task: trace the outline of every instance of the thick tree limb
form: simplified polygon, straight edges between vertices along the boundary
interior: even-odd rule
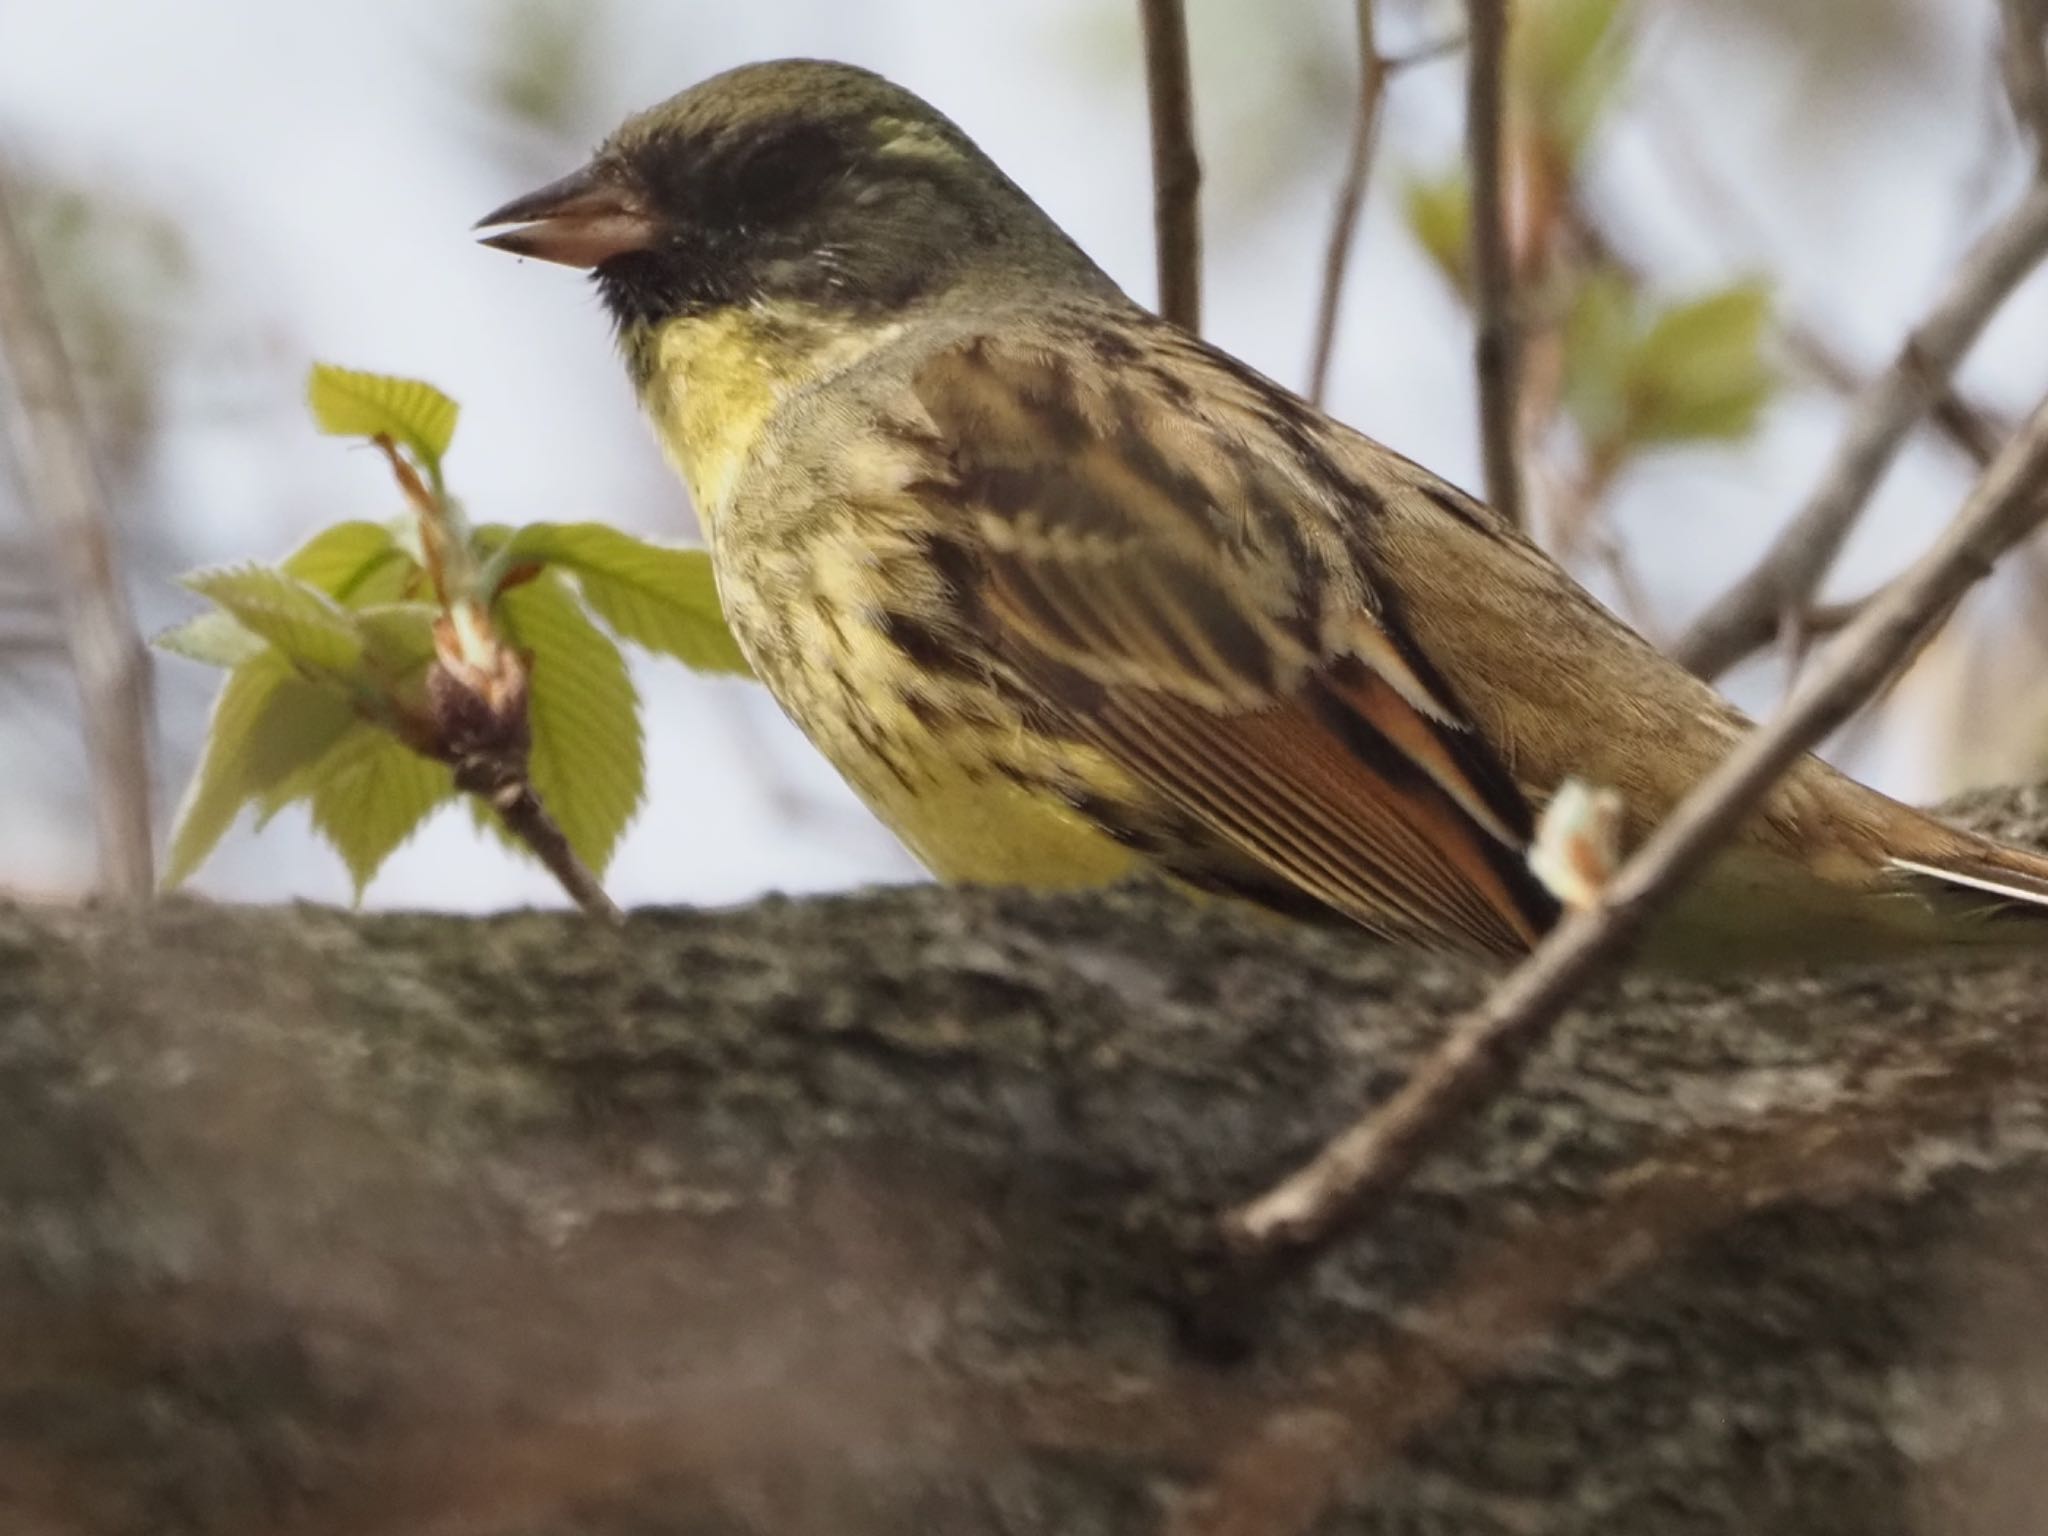
[[[1153,172],[1159,314],[1193,333],[1200,330],[1200,278],[1201,250],[1199,208],[1201,169],[1195,142],[1188,35],[1182,0],[1139,0],[1145,60]]]
[[[1486,491],[1489,502],[1510,524],[1524,526],[1519,461],[1520,316],[1515,287],[1515,264],[1507,217],[1505,58],[1509,22],[1506,0],[1468,0],[1468,74],[1466,136],[1471,175],[1471,229],[1475,327],[1475,358]]]
[[[1389,1101],[1366,1115],[1288,1178],[1231,1217],[1226,1233],[1235,1248],[1260,1262],[1317,1249],[1364,1216],[1470,1113],[1499,1090],[1581,989],[1624,950],[1796,760],[1852,715],[1919,645],[2006,550],[2048,518],[2048,400],[2044,400],[1984,476],[1947,532],[1918,562],[1845,626],[1779,716],[1754,732],[1668,816],[1614,876],[1597,905],[1572,914],[1477,1008],[1453,1023],[1444,1044]]]
[[[638,913],[618,932],[569,914],[460,919],[161,906],[145,917],[0,908],[0,1514],[20,1536],[175,1530],[186,1536],[623,1536],[919,1536],[1448,1531],[1546,1536],[1987,1532],[2024,1526],[2048,1414],[2048,1224],[2048,957],[1703,986],[1631,981],[1574,1022],[1510,1097],[1308,1285],[1283,1295],[1232,1365],[1192,1356],[1174,1332],[1183,1240],[1404,1073],[1485,978],[1461,967],[1141,891],[1053,899],[923,888],[725,913]],[[2009,833],[2048,832],[2047,793],[1978,809]]]
[[[1908,438],[1911,427],[1947,389],[1957,365],[2007,298],[2048,254],[2048,181],[2036,181],[2021,202],[1977,244],[1958,268],[1945,294],[1908,337],[1893,363],[1864,389],[1852,406],[1847,430],[1822,481],[1774,542],[1757,568],[1709,608],[1674,647],[1673,656],[1692,670],[1711,679],[1754,648],[1758,626],[1775,635],[1782,615],[1807,605],[1882,476]]]
[[[13,385],[12,434],[26,502],[42,525],[81,703],[92,776],[102,887],[118,901],[144,901],[154,889],[151,810],[149,661],[123,591],[114,544],[114,519],[95,459],[85,411],[27,246],[14,221],[15,195],[8,166],[0,159],[0,358]]]

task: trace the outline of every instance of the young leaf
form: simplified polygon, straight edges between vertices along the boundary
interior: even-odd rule
[[[207,665],[231,669],[253,660],[269,648],[267,642],[222,611],[209,611],[154,636],[152,643],[160,648]]]
[[[257,828],[263,827],[278,811],[308,794],[324,760],[343,738],[360,723],[348,700],[339,693],[294,675],[287,677],[268,699],[260,726],[244,755],[245,791],[257,808]]]
[[[661,545],[637,538],[605,524],[587,522],[570,524],[533,523],[514,531],[501,557],[512,564],[533,561],[571,571],[590,608],[620,636],[651,651],[673,657],[696,670],[750,676],[752,672],[725,622],[706,549]]]
[[[1770,312],[1769,290],[1760,283],[1740,283],[1667,310],[1649,329],[1638,350],[1638,434],[1645,441],[1739,440],[1751,431],[1771,392],[1772,378],[1763,354],[1763,338]]]
[[[410,449],[436,473],[456,428],[458,406],[451,398],[424,381],[345,369],[326,364],[315,364],[308,380],[308,404],[320,429],[330,434],[366,438],[386,436]]]
[[[217,696],[206,729],[200,761],[179,808],[160,880],[164,890],[172,890],[184,882],[221,840],[248,799],[242,758],[270,695],[290,672],[271,652],[231,672]]]
[[[337,601],[351,606],[357,588],[371,578],[386,561],[403,558],[391,529],[382,524],[358,520],[339,523],[318,531],[280,564],[286,573],[316,588]]]
[[[341,855],[352,877],[356,901],[390,854],[405,842],[433,810],[457,795],[448,766],[417,755],[378,728],[358,722],[311,774],[310,797],[313,826]]]
[[[1469,297],[1471,291],[1470,256],[1470,189],[1468,173],[1460,166],[1435,179],[1410,178],[1403,188],[1404,211],[1408,227],[1447,282],[1459,295]]]
[[[352,620],[320,590],[273,567],[251,565],[196,572],[183,578],[184,584],[227,611],[236,621],[277,648],[291,663],[343,679],[357,673],[363,658],[363,640]]]
[[[327,751],[352,722],[347,702],[296,675],[280,653],[266,648],[261,655],[231,672],[218,695],[207,728],[201,760],[178,813],[162,879],[164,889],[173,889],[189,877],[226,833],[245,804],[263,798]]]
[[[1569,159],[1575,157],[1615,93],[1627,65],[1621,26],[1629,0],[1544,0],[1540,4],[1515,6],[1508,67],[1510,88],[1518,105]]]
[[[1598,449],[1619,448],[1628,444],[1634,431],[1632,394],[1639,339],[1636,295],[1628,276],[1604,264],[1587,273],[1573,297],[1565,327],[1563,362],[1563,402],[1588,447]]]
[[[555,572],[544,572],[536,579],[504,592],[495,613],[507,641],[531,653],[529,712],[532,740],[530,767],[532,784],[577,854],[592,871],[602,874],[622,832],[639,805],[644,786],[644,766],[637,697],[618,646],[588,619],[567,583]]]
[[[364,639],[366,655],[373,670],[383,679],[402,681],[423,668],[435,655],[433,627],[439,611],[434,605],[421,602],[398,602],[378,604],[354,610],[352,615]]]

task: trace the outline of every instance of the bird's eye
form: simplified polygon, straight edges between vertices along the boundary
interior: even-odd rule
[[[715,194],[725,214],[752,223],[769,223],[813,205],[825,189],[845,173],[849,157],[844,139],[821,123],[790,126],[744,149],[730,161],[724,175],[718,178]]]

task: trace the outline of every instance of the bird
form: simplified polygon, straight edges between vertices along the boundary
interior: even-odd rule
[[[1072,889],[1146,874],[1293,918],[1346,923],[1400,945],[1515,958],[1558,922],[1561,903],[1528,859],[1542,809],[1572,780],[1619,796],[1621,844],[1632,847],[1754,727],[1713,689],[1661,654],[1483,502],[1134,301],[945,114],[883,76],[843,63],[793,58],[732,68],[626,120],[579,170],[496,209],[476,225],[489,247],[589,271],[641,404],[695,505],[734,638],[779,705],[917,859],[942,881]],[[1648,937],[1648,955],[1706,967],[1892,953],[1925,945],[2048,942],[2048,858],[1943,824],[1808,757],[1794,765]]]

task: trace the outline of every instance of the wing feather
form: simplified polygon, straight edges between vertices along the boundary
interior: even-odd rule
[[[1320,904],[1381,933],[1508,954],[1526,949],[1555,915],[1555,905],[1524,864],[1531,814],[1519,790],[1377,594],[1341,524],[1373,503],[1363,487],[1348,507],[1335,466],[1305,460],[1304,433],[1281,430],[1240,375],[1186,391],[1176,410],[1106,349],[1007,346],[984,337],[927,361],[915,385],[945,458],[945,475],[918,488],[957,501],[969,559],[951,559],[956,632],[973,636],[989,668],[1037,714],[1054,717],[1206,836]],[[1206,354],[1181,352],[1178,367],[1200,371]],[[1274,412],[1290,398],[1270,385]]]

